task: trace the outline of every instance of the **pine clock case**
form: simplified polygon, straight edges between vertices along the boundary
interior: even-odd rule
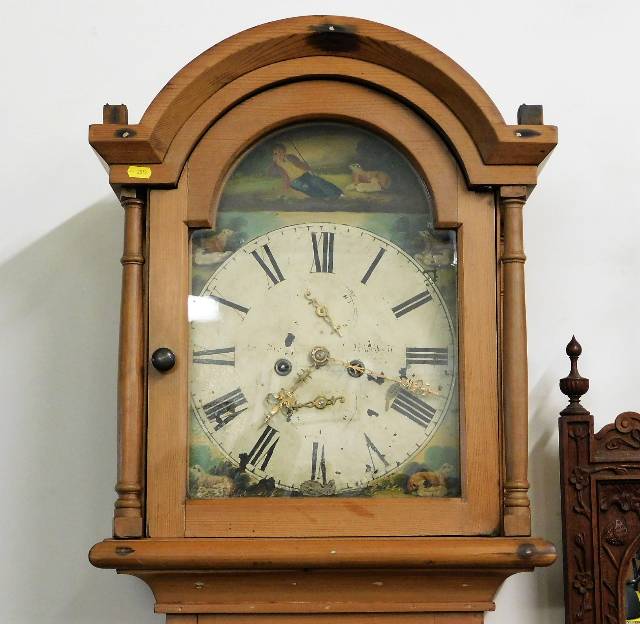
[[[154,100],[139,124],[128,124],[125,106],[105,106],[105,123],[90,127],[90,143],[109,166],[110,181],[125,209],[118,423],[119,454],[114,536],[91,549],[92,563],[140,576],[153,587],[159,612],[187,615],[225,613],[224,621],[240,622],[256,613],[403,613],[402,620],[411,621],[416,612],[453,622],[435,613],[466,613],[458,621],[480,621],[501,581],[514,572],[554,562],[553,545],[531,537],[527,474],[527,385],[522,210],[542,162],[556,144],[556,128],[543,125],[535,107],[525,107],[520,125],[508,127],[487,95],[461,68],[428,44],[386,26],[348,18],[307,17],[268,24],[240,34],[210,49],[180,71]],[[356,123],[388,139],[407,156],[429,187],[435,206],[437,226],[457,229],[459,250],[459,331],[462,497],[453,499],[230,499],[199,501],[187,499],[188,383],[189,341],[186,302],[189,291],[189,228],[212,226],[224,180],[235,161],[251,144],[271,131],[293,123],[320,119]],[[162,345],[176,352],[176,367],[163,374],[146,365],[149,354]]]

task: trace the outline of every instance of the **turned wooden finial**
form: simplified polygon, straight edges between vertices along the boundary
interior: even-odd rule
[[[566,347],[566,352],[570,359],[571,363],[571,368],[568,376],[561,379],[559,384],[561,392],[569,397],[569,404],[563,413],[569,412],[573,413],[586,411],[580,404],[581,397],[586,394],[589,388],[589,379],[582,377],[578,371],[578,359],[582,352],[582,347],[573,335],[571,340]]]

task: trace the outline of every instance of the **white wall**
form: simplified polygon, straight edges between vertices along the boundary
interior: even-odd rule
[[[556,417],[564,402],[556,383],[569,370],[563,348],[574,331],[583,345],[582,370],[593,382],[585,402],[601,427],[621,411],[638,408],[637,373],[640,255],[635,244],[640,231],[639,143],[637,62],[640,57],[640,4],[629,1],[461,2],[421,2],[372,0],[249,2],[99,1],[36,2],[4,0],[0,34],[2,93],[0,284],[1,429],[0,620],[9,624],[160,623],[163,619],[152,614],[152,596],[140,581],[91,568],[85,556],[91,544],[109,535],[115,477],[115,374],[122,216],[103,171],[86,142],[88,123],[101,121],[101,104],[127,102],[133,123],[171,75],[206,48],[233,33],[262,22],[293,15],[330,13],[362,17],[390,24],[421,37],[450,55],[479,81],[511,124],[520,102],[545,104],[545,121],[560,126],[560,144],[551,157],[526,208],[526,230],[530,377],[531,475],[535,533],[560,543]],[[552,568],[511,578],[499,592],[497,612],[487,617],[489,624],[563,623],[560,562]]]

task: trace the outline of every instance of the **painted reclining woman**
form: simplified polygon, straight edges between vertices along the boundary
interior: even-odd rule
[[[288,154],[284,144],[279,143],[274,145],[272,155],[273,162],[269,173],[281,175],[285,189],[292,188],[310,197],[329,199],[335,199],[340,197],[344,194],[339,187],[312,172],[309,165],[293,154]]]

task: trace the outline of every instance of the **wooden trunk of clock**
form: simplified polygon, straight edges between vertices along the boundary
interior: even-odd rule
[[[508,126],[475,81],[443,54],[411,36],[377,24],[346,18],[308,17],[264,25],[214,46],[179,72],[154,100],[139,124],[128,124],[125,106],[105,106],[104,124],[91,126],[89,141],[108,165],[110,181],[125,210],[118,422],[118,476],[114,536],[91,549],[92,563],[142,578],[154,592],[157,610],[175,624],[289,622],[481,622],[501,582],[511,574],[554,562],[553,545],[531,536],[527,473],[527,374],[522,211],[542,161],[556,144],[555,128],[543,125],[540,107],[521,107],[518,126]],[[294,329],[272,338],[266,334],[284,318]],[[319,345],[327,352],[329,367],[312,357]],[[391,273],[392,257],[405,270]]]

